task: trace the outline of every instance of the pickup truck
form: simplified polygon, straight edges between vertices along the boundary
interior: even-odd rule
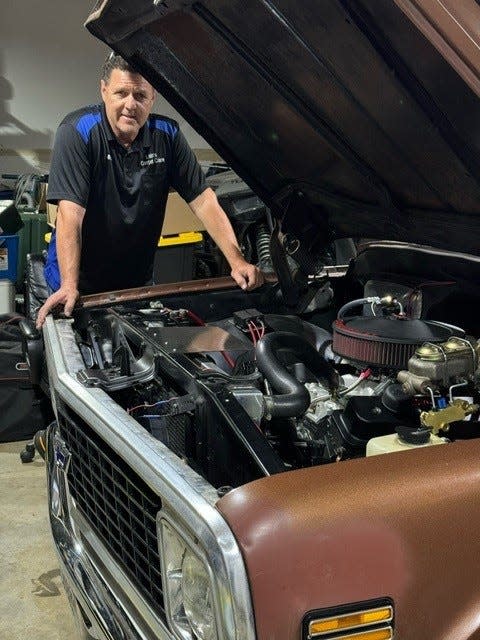
[[[269,241],[261,250],[268,252],[273,271],[264,287],[246,294],[226,276],[82,297],[71,318],[48,316],[43,331],[50,392],[56,418],[48,433],[47,461],[51,528],[64,580],[82,636],[90,640],[421,640],[480,640],[480,520],[479,323],[476,312],[480,298],[480,6],[471,0],[248,0],[102,0],[90,14],[85,26],[138,69],[210,143],[264,204]],[[244,201],[237,207],[254,231],[262,225]],[[352,238],[352,254],[340,259],[338,249],[343,238]]]

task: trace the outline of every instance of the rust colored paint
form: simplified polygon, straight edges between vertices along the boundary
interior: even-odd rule
[[[476,94],[480,96],[480,7],[475,0],[395,0],[396,5],[402,10],[459,74]]]
[[[221,499],[217,506],[230,525],[242,549],[249,577],[259,640],[298,640],[301,636],[301,622],[305,613],[311,610],[388,596],[394,599],[396,638],[403,640],[430,638],[437,640],[472,640],[480,638],[480,511],[480,441],[471,441],[368,458],[272,476],[234,490]]]
[[[81,296],[75,308],[89,308],[116,303],[136,301],[141,298],[146,299],[158,298],[160,296],[188,294],[193,293],[218,291],[236,288],[237,285],[231,277],[226,276],[200,280],[185,281],[177,283],[154,285],[135,288]],[[270,274],[264,274],[265,282],[270,284],[277,281],[276,275]]]

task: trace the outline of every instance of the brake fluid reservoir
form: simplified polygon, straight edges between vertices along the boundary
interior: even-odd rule
[[[412,444],[401,439],[397,433],[371,438],[367,443],[366,450],[366,456],[369,456],[394,452],[397,451],[404,451],[417,448],[442,444],[449,442],[447,438],[440,437],[431,433],[428,440],[421,444]]]

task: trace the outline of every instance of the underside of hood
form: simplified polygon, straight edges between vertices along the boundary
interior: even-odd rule
[[[341,237],[376,238],[420,243],[446,249],[480,254],[480,76],[480,6],[472,0],[206,0],[102,0],[87,20],[86,27],[139,70],[215,149],[272,210],[283,226],[311,250]]]

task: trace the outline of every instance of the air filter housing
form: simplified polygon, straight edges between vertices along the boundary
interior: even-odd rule
[[[410,357],[414,354],[415,350],[425,342],[439,343],[447,340],[454,335],[462,335],[461,331],[453,327],[432,321],[425,321],[417,319],[400,318],[396,316],[382,317],[360,317],[337,319],[333,324],[333,350],[336,354],[362,365],[398,369],[406,369]]]

